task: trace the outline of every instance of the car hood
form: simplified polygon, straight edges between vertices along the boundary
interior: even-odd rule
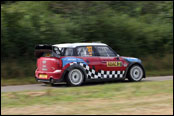
[[[140,59],[132,57],[128,57],[122,56],[120,57],[122,58],[129,62],[136,62],[141,63],[142,61]]]

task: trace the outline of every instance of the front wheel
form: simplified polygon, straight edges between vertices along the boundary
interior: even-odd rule
[[[67,83],[71,86],[80,86],[84,81],[84,76],[82,72],[78,69],[73,69],[68,73],[67,78]]]
[[[134,82],[141,81],[141,80],[143,77],[143,69],[138,65],[134,65],[134,67],[133,65],[129,71],[128,76],[128,80]]]

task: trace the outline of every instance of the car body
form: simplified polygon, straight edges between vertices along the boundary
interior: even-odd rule
[[[91,81],[96,81],[119,80],[123,80],[127,78],[131,81],[141,81],[142,78],[145,78],[145,71],[142,64],[141,60],[137,58],[120,56],[111,48],[107,45],[103,43],[67,43],[65,44],[57,44],[53,45],[43,44],[36,45],[35,50],[35,55],[37,58],[37,68],[35,72],[35,77],[38,82],[49,83],[54,84],[60,82],[67,82],[69,85],[76,86],[83,84],[84,82]]]

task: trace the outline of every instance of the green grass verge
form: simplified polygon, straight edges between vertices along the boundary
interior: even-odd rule
[[[164,70],[156,70],[148,71],[147,69],[146,73],[146,76],[164,76],[173,75],[173,67],[172,69]]]
[[[171,79],[170,81],[152,82],[122,83],[117,83],[105,84],[90,86],[72,87],[58,88],[60,87],[43,90],[37,91],[31,91],[15,92],[1,93],[1,108],[15,107],[19,107],[37,105],[49,105],[65,103],[71,103],[79,101],[87,101],[91,99],[106,99],[108,100],[113,99],[118,101],[122,99],[130,99],[134,98],[134,99],[138,98],[147,97],[146,96],[150,98],[154,95],[169,96],[173,96],[173,82]]]
[[[37,83],[34,77],[28,77],[24,78],[12,78],[8,79],[7,77],[7,79],[3,78],[1,78],[1,86],[15,85],[22,85],[29,84],[33,84]]]

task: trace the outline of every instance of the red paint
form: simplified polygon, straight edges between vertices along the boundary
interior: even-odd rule
[[[96,71],[100,70],[101,66],[102,66],[101,63],[100,58],[98,57],[76,57],[82,59],[87,63],[90,68],[91,68],[95,67]]]
[[[48,76],[47,80],[48,79],[50,79],[50,77],[57,79],[59,79],[61,76],[63,72],[55,72],[53,71],[60,70],[62,68],[62,64],[60,58],[52,57],[39,57],[41,58],[37,59],[37,68],[35,72],[35,76],[38,78],[39,78],[39,74],[47,74]]]
[[[48,76],[47,80],[48,79],[52,78],[56,79],[60,79],[63,73],[70,65],[71,64],[68,64],[63,67],[62,68],[62,63],[61,59],[65,57],[66,56],[58,58],[54,57],[42,57],[38,58],[37,63],[37,68],[35,72],[35,77],[38,78],[39,78],[39,74],[47,74]],[[95,70],[98,72],[99,70],[110,71],[115,71],[113,70],[117,71],[117,70],[121,71],[126,70],[127,66],[125,68],[124,64],[125,64],[129,65],[128,64],[123,58],[119,57],[119,60],[115,57],[79,57],[79,56],[75,58],[78,58],[83,59],[89,66],[90,68],[94,68],[95,66]],[[110,62],[109,61],[120,61],[122,62],[122,66],[120,67],[107,67],[107,66],[106,62]],[[61,72],[53,72],[57,70],[61,70]],[[43,69],[47,69],[48,70],[43,70]],[[42,79],[41,77],[40,79]]]

